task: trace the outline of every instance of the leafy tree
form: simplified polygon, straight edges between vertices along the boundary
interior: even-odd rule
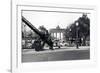
[[[87,36],[89,40],[90,34],[90,20],[85,13],[84,15],[83,13],[83,16],[78,18],[75,22],[66,28],[65,32],[64,36],[65,35],[66,40],[70,40],[68,39],[70,38],[74,39],[73,38],[75,39],[76,38],[76,34],[77,32],[76,31],[78,30],[78,36],[79,38],[83,38],[83,45],[86,45],[85,40],[86,42]],[[78,21],[79,25],[77,27],[76,24]]]

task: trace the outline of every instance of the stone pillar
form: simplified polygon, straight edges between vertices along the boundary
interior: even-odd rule
[[[60,41],[61,39],[61,31],[60,33]]]
[[[64,33],[62,33],[62,39],[64,39]]]
[[[54,34],[53,32],[53,36],[54,38]]]
[[[57,37],[57,31],[56,33],[56,39]]]
[[[56,33],[54,33],[54,37],[56,37]]]
[[[53,37],[53,33],[51,33],[52,38]]]

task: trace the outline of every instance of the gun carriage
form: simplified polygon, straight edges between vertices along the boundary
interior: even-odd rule
[[[47,44],[48,44],[49,47],[52,51],[53,49],[53,42],[52,41],[49,33],[45,34],[40,31],[29,22],[26,18],[22,16],[22,22],[24,22],[32,31],[33,29],[33,33],[34,32],[41,38],[37,38],[39,39],[35,41],[32,45],[33,49],[34,47],[36,51],[44,50],[43,49],[44,45]],[[41,45],[41,41],[40,41],[41,39],[43,43]],[[48,32],[48,31],[47,30],[47,32]]]

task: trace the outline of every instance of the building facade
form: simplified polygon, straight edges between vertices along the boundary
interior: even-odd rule
[[[64,35],[65,29],[61,29],[58,25],[56,28],[52,29],[50,29],[51,36],[55,38],[55,39],[62,40],[64,39]]]

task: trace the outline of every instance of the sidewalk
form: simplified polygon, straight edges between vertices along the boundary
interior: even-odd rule
[[[60,52],[67,51],[74,51],[85,50],[89,50],[90,47],[88,46],[80,46],[78,50],[76,47],[64,47],[57,49],[59,48],[57,48],[53,50],[47,49],[44,51],[40,51],[38,52],[33,49],[24,49],[22,54],[34,54],[38,53],[36,54],[45,53],[55,52],[59,52],[62,51]]]
[[[52,50],[41,51],[39,52],[34,51],[34,49],[27,49],[23,50],[22,57],[22,62],[38,62],[43,61],[41,62],[46,61],[54,61],[69,60],[78,60],[89,59],[90,57],[90,51],[89,47],[81,47],[78,49],[77,49],[74,47],[66,47],[68,48],[64,48]]]

